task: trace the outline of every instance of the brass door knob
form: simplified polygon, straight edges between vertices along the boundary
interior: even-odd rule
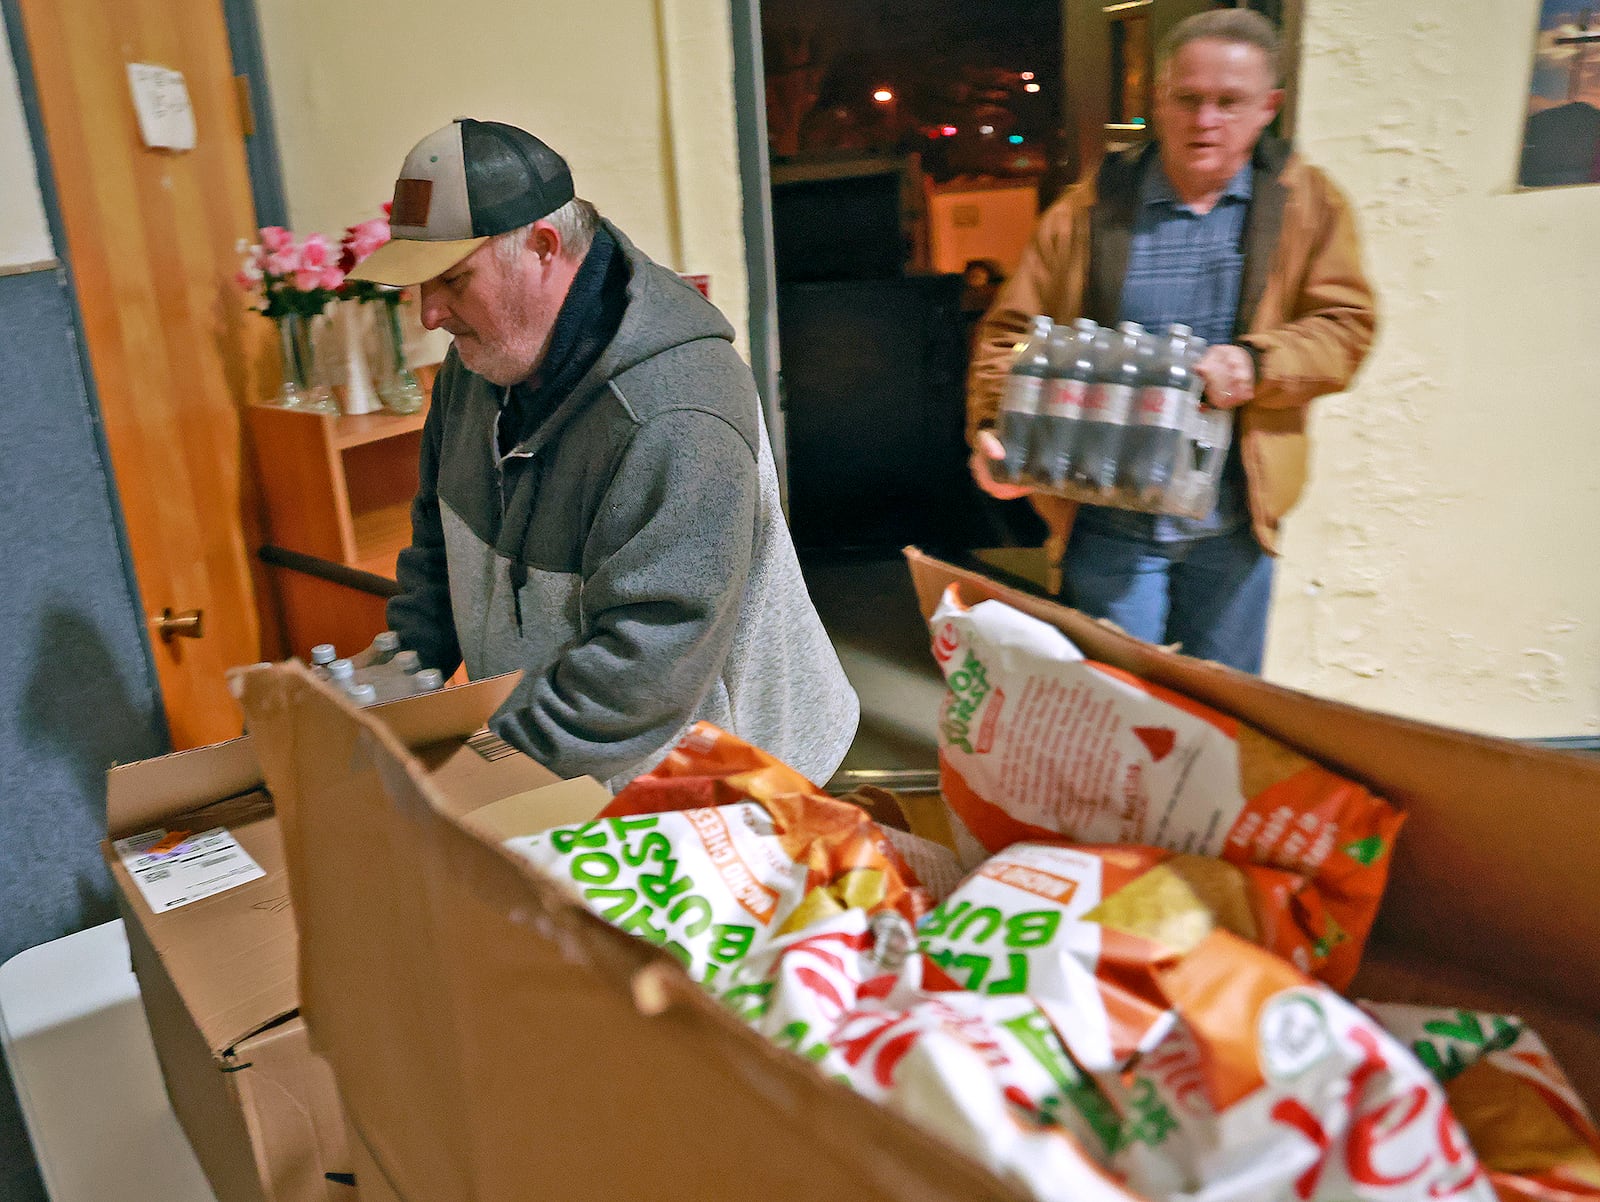
[[[163,610],[161,615],[154,622],[157,631],[163,641],[170,642],[177,637],[200,638],[203,634],[203,611],[198,609],[175,612],[170,607]]]

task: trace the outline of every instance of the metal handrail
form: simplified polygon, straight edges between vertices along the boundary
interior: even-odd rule
[[[899,793],[937,792],[939,785],[938,769],[907,769],[891,770],[849,769],[837,772],[827,783],[824,791],[837,795],[847,794],[867,785]]]

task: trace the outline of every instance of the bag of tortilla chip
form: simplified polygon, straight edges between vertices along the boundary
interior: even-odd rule
[[[989,1001],[1024,1002],[1046,1017],[1067,1059],[1087,1078],[1111,1123],[1071,1129],[1078,1142],[1141,1196],[1153,1199],[1309,1200],[1470,1198],[1485,1202],[1492,1194],[1439,1086],[1411,1054],[1355,1006],[1224,927],[1242,916],[1235,889],[1164,851],[1134,847],[1086,848],[1057,844],[1017,844],[989,860],[918,926],[923,954],[960,983],[978,984]]]
[[[1147,845],[1280,871],[1278,887],[1294,918],[1263,933],[1263,942],[1311,974],[1342,989],[1353,977],[1387,878],[1389,854],[1404,816],[1386,802],[1242,722],[1171,691],[1088,659],[1055,627],[991,599],[968,608],[951,585],[931,620],[933,651],[948,684],[939,728],[941,785],[964,860],[971,864],[1017,841],[1063,837],[1082,843]]]
[[[1365,1002],[1360,1005],[1411,1050],[1439,1081],[1502,1202],[1571,1202],[1600,1199],[1600,1134],[1583,1103],[1539,1037],[1516,1018],[1457,1009]]]
[[[989,997],[961,990],[917,950],[912,927],[892,911],[869,916],[856,910],[772,941],[743,963],[722,999],[771,1039],[814,1062],[820,1071],[921,1125],[1045,1202],[1139,1202],[1086,1148],[1108,1149],[1117,1139],[1118,1120],[1093,1080],[1071,1061],[1042,1011],[1027,996]]]
[[[589,909],[620,928],[668,949],[694,978],[718,992],[725,972],[770,940],[857,907],[869,914],[892,909],[914,923],[932,903],[896,848],[862,810],[827,796],[777,760],[707,724],[699,724],[658,768],[625,787],[595,821],[508,840],[505,846],[573,887]]]

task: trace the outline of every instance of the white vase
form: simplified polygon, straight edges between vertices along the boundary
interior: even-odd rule
[[[341,301],[335,307],[335,319],[339,332],[339,352],[342,362],[338,377],[343,385],[342,408],[347,415],[359,415],[379,411],[383,406],[375,388],[367,347],[371,323],[370,306],[354,301]]]

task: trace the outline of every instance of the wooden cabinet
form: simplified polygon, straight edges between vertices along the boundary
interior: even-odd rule
[[[426,409],[415,414],[322,415],[269,407],[251,407],[246,410],[261,491],[267,508],[267,537],[263,552],[278,598],[290,651],[305,658],[315,643],[332,642],[343,655],[362,649],[384,627],[383,604],[394,591],[396,557],[410,541],[410,504],[418,484],[418,461]],[[432,381],[430,372],[420,372],[425,387]]]
[[[384,412],[358,416],[321,415],[257,406],[248,410],[268,512],[269,541],[275,546],[390,579],[394,577],[395,557],[410,542],[409,506],[418,484],[418,457],[426,411],[404,416]]]

